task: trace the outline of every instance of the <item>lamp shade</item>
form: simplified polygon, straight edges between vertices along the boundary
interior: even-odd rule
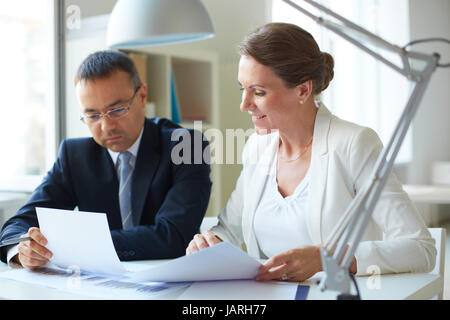
[[[206,10],[200,0],[118,0],[110,16],[107,29],[107,45],[112,48],[123,49],[188,42],[210,38],[214,36],[214,29],[210,18]]]

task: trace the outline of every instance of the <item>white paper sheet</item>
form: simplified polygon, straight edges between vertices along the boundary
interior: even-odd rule
[[[45,236],[48,241],[47,247],[53,254],[51,262],[63,268],[78,268],[84,271],[105,274],[123,274],[127,273],[127,269],[122,265],[118,257],[113,244],[107,220],[106,214],[45,208],[36,208],[37,215],[41,233]]]
[[[189,281],[229,280],[242,279],[254,279],[257,274],[261,263],[252,258],[243,251],[235,246],[227,242],[221,242],[221,243],[199,251],[193,254],[181,257],[144,271],[133,273],[128,276],[134,281],[162,281],[166,282]]]
[[[42,267],[33,271],[21,268],[0,272],[0,278],[4,278],[43,286],[88,297],[100,299],[117,299],[126,300],[131,299],[135,300],[148,299],[153,299],[160,296],[164,296],[182,289],[190,285],[190,283],[171,283],[153,282],[133,283],[110,277],[84,273],[73,269],[59,269]]]
[[[286,282],[268,281],[263,282],[254,280],[232,280],[228,281],[216,281],[198,282],[194,283],[181,294],[178,298],[180,300],[294,300],[296,293],[298,284]]]

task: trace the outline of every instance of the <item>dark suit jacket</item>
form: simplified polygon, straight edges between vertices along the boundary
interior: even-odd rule
[[[179,141],[171,141],[174,130],[181,128],[165,118],[146,119],[133,175],[132,188],[132,205],[135,227],[128,231],[122,230],[118,193],[119,184],[116,170],[107,149],[100,146],[91,138],[66,139],[62,142],[57,160],[42,182],[33,193],[28,202],[11,218],[5,223],[0,234],[1,240],[17,237],[27,232],[30,227],[39,225],[34,207],[43,207],[73,210],[77,206],[80,211],[85,211],[106,213],[114,245],[120,259],[125,260],[154,259],[173,258],[183,255],[189,242],[198,231],[209,201],[211,186],[209,165],[202,160],[200,164],[190,163],[175,164],[171,160],[171,152]],[[201,133],[192,130],[182,129],[185,134],[177,134],[181,143],[189,142],[193,148],[209,149],[207,142],[203,141]],[[7,248],[0,248],[0,259],[6,263]],[[79,230],[81,238],[84,230]]]

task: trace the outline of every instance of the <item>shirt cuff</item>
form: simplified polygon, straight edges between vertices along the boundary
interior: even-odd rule
[[[13,261],[12,260],[13,257],[18,254],[18,245],[13,245],[15,246],[11,246],[7,251],[7,263],[9,267],[14,268],[22,268],[22,266],[21,265],[16,263]]]

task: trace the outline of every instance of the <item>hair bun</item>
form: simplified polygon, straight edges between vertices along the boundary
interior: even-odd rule
[[[332,56],[329,53],[325,52],[321,52],[322,66],[322,78],[320,82],[320,88],[317,88],[320,92],[325,90],[329,85],[334,76],[334,60]]]

